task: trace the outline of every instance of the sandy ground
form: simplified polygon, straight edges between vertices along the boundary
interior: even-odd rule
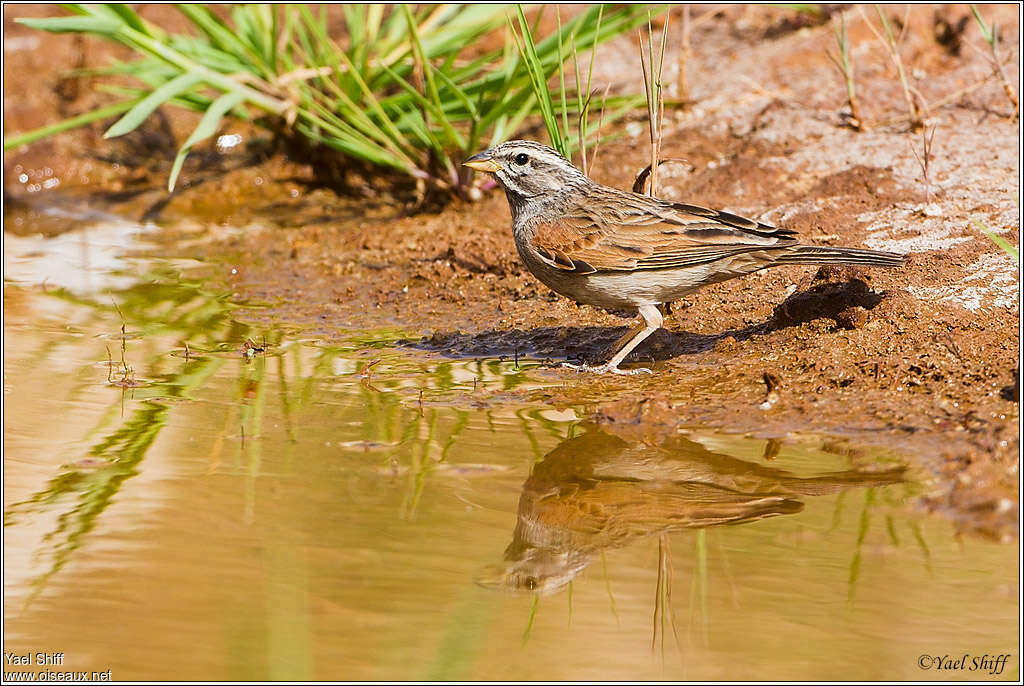
[[[909,252],[908,265],[898,270],[779,268],[704,289],[676,304],[665,328],[640,347],[630,360],[654,368],[654,376],[600,377],[554,368],[537,372],[565,382],[540,399],[556,406],[582,403],[598,411],[610,400],[636,404],[635,421],[651,397],[672,410],[674,421],[781,438],[792,432],[825,432],[857,443],[897,449],[919,461],[934,478],[922,505],[947,513],[965,531],[1001,540],[1015,535],[1019,516],[1019,265],[978,230],[979,223],[1019,245],[1020,124],[979,47],[983,45],[966,6],[889,8],[904,30],[900,50],[912,84],[929,104],[925,132],[912,130],[894,65],[857,8],[848,13],[862,117],[868,132],[843,127],[845,87],[825,52],[835,47],[832,29],[785,10],[733,7],[702,16],[697,6],[687,71],[690,104],[667,112],[663,156],[687,160],[663,169],[659,196],[728,210],[799,231],[808,242]],[[125,140],[103,142],[97,126],[5,154],[6,231],[58,232],[61,225],[32,208],[73,202],[166,225],[167,252],[211,259],[210,278],[235,290],[239,300],[269,305],[252,316],[264,323],[299,325],[329,340],[355,329],[401,328],[412,336],[405,344],[443,355],[597,360],[630,322],[614,314],[578,305],[548,291],[519,264],[512,243],[505,197],[494,191],[475,204],[455,203],[434,212],[412,212],[368,185],[364,198],[340,197],[318,185],[311,167],[276,153],[266,137],[243,130],[247,144],[222,154],[211,147],[196,151],[183,174],[183,189],[170,197],[162,189],[176,145],[189,130],[190,119],[168,113]],[[103,97],[61,76],[68,68],[102,62],[116,51],[87,41],[35,33],[11,23],[11,17],[54,10],[6,6],[5,11],[5,135],[87,109]],[[594,178],[624,188],[648,161],[646,123],[638,119],[617,126],[618,138],[601,146]],[[638,57],[631,41],[618,41],[600,52],[597,79],[640,89]],[[999,21],[1010,80],[1018,83],[1019,25],[1016,6],[984,6],[982,12]],[[677,95],[676,30],[665,67],[670,96]],[[918,157],[933,126],[935,130],[926,183]],[[171,9],[145,7],[153,20],[173,19]]]

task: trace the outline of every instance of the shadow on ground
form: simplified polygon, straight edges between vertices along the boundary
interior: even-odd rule
[[[814,277],[812,286],[788,296],[766,321],[714,334],[659,329],[628,358],[633,361],[662,362],[679,356],[710,351],[723,342],[739,342],[817,320],[831,320],[831,327],[847,329],[861,328],[869,319],[871,312],[887,295],[873,291],[857,269],[844,267],[822,267]],[[611,347],[629,327],[568,326],[564,327],[540,327],[526,331],[518,329],[485,331],[480,333],[438,332],[416,341],[400,342],[415,348],[430,350],[451,357],[485,357],[559,359],[580,360],[592,363],[602,362],[609,356]]]

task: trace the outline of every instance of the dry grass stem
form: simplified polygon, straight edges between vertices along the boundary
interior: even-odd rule
[[[867,128],[859,112],[855,83],[855,72],[846,25],[845,15],[840,12],[840,28],[834,31],[839,51],[839,56],[834,55],[831,51],[826,51],[827,55],[839,70],[845,81],[847,94],[847,105],[850,111],[849,116],[844,118],[847,125],[854,130],[863,131]]]
[[[997,77],[994,73],[987,77],[954,92],[931,104],[931,110],[937,110],[956,101],[962,97],[971,93],[985,85]],[[901,115],[874,125],[879,128],[910,122],[910,118],[905,115]]]
[[[652,98],[650,86],[650,79],[648,71],[648,63],[644,56],[644,49],[642,32],[638,32],[638,38],[644,84],[649,126],[651,134],[650,136],[652,147],[655,139],[653,130],[655,126],[654,119],[654,111],[652,105]],[[655,163],[656,157],[652,161],[652,167]]]
[[[683,4],[681,8],[681,29],[680,38],[681,42],[677,62],[678,69],[677,92],[677,98],[684,102],[689,100],[689,85],[687,79],[687,65],[689,60],[690,52],[691,14],[689,4]]]
[[[923,156],[918,154],[915,148],[910,144],[911,150],[918,162],[922,170],[924,184],[925,186],[925,203],[930,205],[931,199],[931,184],[929,170],[932,157],[932,144],[937,127],[933,126],[929,135],[926,129],[922,130]]]
[[[714,7],[703,12],[693,19],[690,4],[683,4],[681,16],[681,42],[679,54],[677,61],[678,69],[677,95],[674,101],[676,105],[685,105],[692,101],[690,97],[690,85],[687,76],[687,69],[691,53],[691,39],[692,31],[697,27],[717,15],[721,10]]]
[[[898,77],[902,86],[909,113],[909,121],[913,129],[924,127],[922,109],[928,110],[920,93],[911,87],[907,78],[898,47],[898,42],[889,23],[880,7],[876,4],[875,8],[885,32],[885,36],[875,27],[864,11],[862,7],[857,8],[871,31],[886,48],[896,68]],[[908,22],[904,21],[904,28]]]
[[[584,173],[588,175],[587,168],[592,169],[596,168],[597,158],[602,138],[598,137],[595,142],[589,164],[589,168],[586,164],[586,153],[583,154],[584,166]],[[598,126],[597,129],[598,131],[602,130],[605,111],[608,95],[612,84],[608,84],[602,96],[601,108],[599,112]]]
[[[1013,108],[1013,115],[1015,119],[1019,118],[1019,102],[1017,94],[1005,73],[1002,61],[999,56],[999,42],[998,27],[994,21],[990,28],[984,21],[977,7],[972,4],[971,10],[982,34],[983,38],[990,48],[990,54],[986,54],[971,43],[972,48],[982,53],[993,67],[994,74],[1001,82],[1005,93],[1010,101]]]
[[[644,193],[644,189],[645,183],[651,174],[652,168],[649,164],[636,176],[632,187],[632,191],[639,194]],[[658,167],[666,163],[676,163],[688,165],[688,161],[682,158],[663,158],[658,161]]]
[[[658,54],[658,59],[655,63],[653,45],[654,41],[653,30],[649,17],[648,24],[648,40],[645,60],[645,55],[642,30],[638,35],[647,104],[651,152],[651,180],[648,195],[655,196],[657,191],[657,174],[662,138],[662,125],[664,109],[664,101],[662,77],[670,14],[666,14]]]

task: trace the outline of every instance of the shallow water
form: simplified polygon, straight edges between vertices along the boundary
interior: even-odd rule
[[[125,258],[123,246],[146,235],[135,226],[105,223],[46,240],[5,236],[4,342],[4,505],[5,653],[33,656],[33,663],[4,671],[108,671],[116,679],[1018,679],[1018,562],[1015,548],[955,537],[947,521],[921,514],[911,503],[928,485],[899,455],[847,446],[813,435],[771,442],[696,427],[669,433],[620,432],[584,421],[590,409],[546,406],[538,389],[563,383],[565,376],[510,361],[446,360],[394,345],[401,331],[364,332],[333,346],[284,330],[255,330],[239,321],[245,312],[189,277],[189,263]],[[36,653],[62,654],[48,665],[38,664]]]

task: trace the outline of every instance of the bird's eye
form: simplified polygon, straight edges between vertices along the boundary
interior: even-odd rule
[[[524,165],[528,162],[529,158],[526,153],[521,152],[514,156],[513,161],[518,165]]]

